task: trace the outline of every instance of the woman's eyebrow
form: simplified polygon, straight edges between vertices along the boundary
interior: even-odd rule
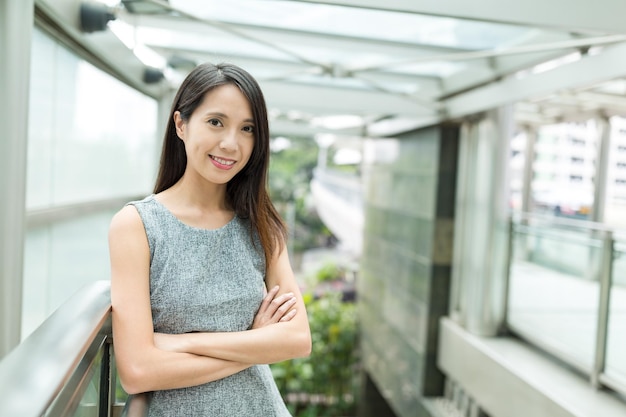
[[[204,114],[205,118],[207,116],[216,116],[224,118],[228,118],[229,117],[225,114],[221,112],[217,111],[208,111]]]
[[[229,118],[228,115],[218,111],[207,111],[204,116],[206,117],[209,116],[215,116],[223,118]],[[252,118],[248,118],[243,120],[243,122],[248,123],[254,123],[254,119]]]

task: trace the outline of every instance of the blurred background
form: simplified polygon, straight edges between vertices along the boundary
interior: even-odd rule
[[[194,66],[203,62],[232,62],[248,70],[261,83],[270,113],[271,147],[270,195],[290,229],[289,248],[292,264],[306,297],[314,340],[312,357],[273,365],[274,376],[294,416],[447,416],[626,417],[626,29],[624,0],[479,1],[263,0],[0,0],[0,127],[4,133],[0,141],[0,385],[0,392],[29,394],[48,415],[120,415],[127,398],[119,386],[108,400],[100,374],[82,373],[85,384],[72,383],[68,373],[85,360],[84,340],[70,335],[98,304],[106,305],[106,287],[78,313],[75,307],[78,292],[109,279],[107,232],[111,217],[124,203],[152,193],[168,109],[179,83]],[[91,330],[103,335],[94,360],[115,383],[114,354],[107,349],[106,310]],[[64,344],[76,347],[78,358],[62,371],[46,370],[56,355],[68,357]],[[38,394],[36,380],[61,373],[50,394]],[[76,312],[60,319],[62,309]],[[25,357],[32,366],[20,369]]]

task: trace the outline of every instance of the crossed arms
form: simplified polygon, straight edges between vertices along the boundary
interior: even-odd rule
[[[111,263],[111,295],[114,342],[117,365],[123,387],[130,394],[158,390],[180,388],[202,384],[229,376],[256,364],[266,364],[306,356],[310,353],[311,345],[309,325],[302,297],[290,266],[286,248],[275,254],[267,269],[266,284],[269,290],[261,305],[250,330],[224,333],[191,333],[176,335],[154,333],[152,319],[149,292],[149,247],[140,217],[133,206],[125,206],[112,220],[109,235],[109,243]]]

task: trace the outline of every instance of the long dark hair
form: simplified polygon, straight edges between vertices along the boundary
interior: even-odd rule
[[[239,217],[249,219],[251,226],[257,233],[268,265],[272,255],[277,248],[283,249],[287,236],[286,228],[271,201],[267,189],[267,182],[269,166],[269,147],[270,137],[267,110],[263,94],[257,82],[248,72],[237,66],[224,63],[216,65],[205,62],[193,69],[181,84],[172,105],[164,138],[158,175],[154,189],[155,194],[170,188],[182,177],[185,171],[187,160],[183,141],[177,137],[173,114],[179,110],[182,119],[187,122],[195,110],[202,102],[207,92],[221,85],[232,84],[238,87],[250,103],[254,121],[254,145],[250,159],[246,165],[227,185],[226,197],[227,202]]]

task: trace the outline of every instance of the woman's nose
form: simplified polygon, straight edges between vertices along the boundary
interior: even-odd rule
[[[220,144],[220,148],[224,150],[231,151],[236,149],[237,143],[237,132],[233,132],[229,131],[229,132],[225,133],[221,139]]]

